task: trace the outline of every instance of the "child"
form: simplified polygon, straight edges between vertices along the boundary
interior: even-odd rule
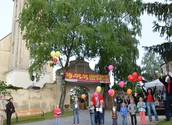
[[[78,98],[75,98],[75,100],[73,104],[73,116],[74,114],[73,120],[73,124],[75,125],[75,121],[77,118],[77,124],[79,125],[79,108],[80,110],[79,105]]]
[[[95,108],[93,102],[91,100],[90,104],[91,105],[87,107],[90,112],[91,125],[95,125],[95,111],[94,113]]]
[[[61,112],[61,109],[60,109],[58,104],[57,104],[55,109],[54,110],[55,124],[56,125],[60,125],[60,120],[59,120]]]
[[[117,110],[116,106],[113,106],[112,111],[112,117],[113,121],[112,122],[113,124],[111,125],[117,125]]]
[[[140,125],[146,125],[146,119],[145,114],[146,108],[145,110],[146,106],[145,102],[143,102],[143,98],[141,97],[140,96],[139,101],[137,105],[138,110],[140,115]]]
[[[130,113],[131,117],[131,121],[132,125],[137,125],[136,112],[137,109],[133,99],[132,100],[131,98],[130,103],[128,106],[128,110]],[[134,122],[135,120],[135,124]]]
[[[127,125],[127,116],[128,112],[126,106],[126,105],[123,101],[122,106],[120,110],[120,112],[122,116],[122,125]]]
[[[105,101],[101,100],[100,101],[99,113],[100,125],[103,125],[104,123],[104,102]]]

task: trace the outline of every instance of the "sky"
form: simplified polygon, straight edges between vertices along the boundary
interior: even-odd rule
[[[142,28],[142,37],[138,38],[140,42],[139,47],[138,45],[139,53],[139,59],[137,60],[137,64],[140,65],[141,65],[141,60],[145,51],[144,50],[142,47],[143,46],[150,46],[163,43],[164,41],[165,43],[165,38],[161,38],[159,35],[159,33],[153,33],[152,30],[153,25],[152,22],[157,19],[155,17],[149,16],[145,14],[146,15],[141,16]],[[12,28],[12,24],[13,6],[13,0],[1,0],[0,9],[0,39],[1,39],[10,33]],[[92,60],[90,64],[91,69],[93,69],[95,64],[97,61]],[[153,2],[155,1],[164,2],[164,0],[142,0],[145,2]]]

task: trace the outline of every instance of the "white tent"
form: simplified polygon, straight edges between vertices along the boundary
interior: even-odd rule
[[[154,87],[156,83],[158,83],[157,88],[158,89],[162,89],[163,85],[164,84],[160,82],[159,79],[156,79],[156,80],[149,82],[145,83],[145,87],[148,88]],[[169,73],[171,77],[172,75],[171,71],[170,73]]]
[[[158,78],[157,80],[156,80],[149,82],[145,83],[145,87],[148,88],[154,87],[156,83],[158,83],[157,88],[158,89],[162,89],[163,85],[164,84],[160,82]]]

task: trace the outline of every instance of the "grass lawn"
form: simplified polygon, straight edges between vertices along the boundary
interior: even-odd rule
[[[53,110],[52,112],[46,113],[44,115],[44,119],[41,118],[41,116],[37,116],[25,118],[19,118],[17,123],[16,120],[17,119],[12,119],[11,122],[13,125],[17,124],[26,123],[38,121],[41,121],[49,119],[53,119],[54,117],[54,115]],[[71,111],[65,111],[63,115],[61,115],[61,117],[72,116],[73,114],[73,112]],[[5,123],[7,122],[5,120],[3,125],[7,125]],[[15,115],[14,113],[13,115]]]
[[[172,125],[172,120],[171,120],[167,122],[161,121],[159,122],[155,125]]]

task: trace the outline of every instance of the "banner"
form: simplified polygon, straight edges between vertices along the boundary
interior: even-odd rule
[[[93,74],[84,73],[72,72],[66,72],[65,75],[65,79],[66,81],[75,82],[80,82],[95,83],[110,83],[109,76],[107,75]]]

